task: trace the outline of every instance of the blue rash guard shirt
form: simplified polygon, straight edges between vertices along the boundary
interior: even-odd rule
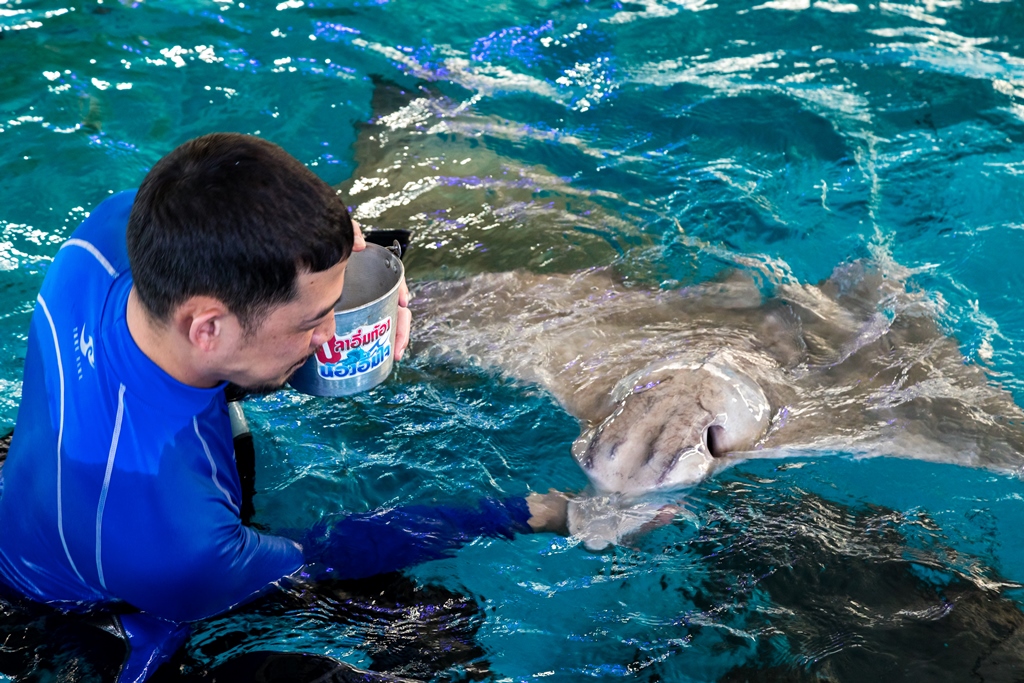
[[[121,618],[131,653],[120,680],[143,680],[184,638],[180,623],[206,618],[245,601],[270,584],[313,561],[342,578],[356,578],[443,556],[469,539],[484,535],[512,537],[513,533],[529,531],[525,501],[485,501],[481,510],[418,508],[325,519],[303,537],[304,547],[287,538],[259,533],[241,523],[239,512],[242,500],[223,385],[206,390],[184,385],[163,371],[137,347],[127,327],[126,310],[132,282],[124,236],[135,192],[124,192],[103,202],[60,248],[43,283],[30,326],[21,403],[13,441],[3,470],[0,500],[0,581],[27,597],[65,609],[112,608],[134,613]]]

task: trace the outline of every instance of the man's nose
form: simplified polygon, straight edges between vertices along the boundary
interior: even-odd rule
[[[335,330],[335,316],[332,314],[322,323],[315,328],[311,340],[311,345],[314,349],[319,347],[330,340],[334,336]]]

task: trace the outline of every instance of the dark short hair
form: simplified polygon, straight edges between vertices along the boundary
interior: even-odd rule
[[[291,300],[296,294],[296,277],[300,270],[325,271],[350,255],[353,243],[353,227],[347,208],[334,190],[296,159],[276,145],[256,137],[238,134],[214,133],[185,142],[155,164],[143,180],[132,207],[127,230],[127,250],[138,297],[154,318],[166,322],[174,308],[193,296],[204,295],[219,299],[237,316],[245,332],[254,332],[271,306]]]

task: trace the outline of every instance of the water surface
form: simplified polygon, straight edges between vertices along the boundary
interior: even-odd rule
[[[409,279],[426,280],[515,268],[557,273],[605,265],[636,286],[673,290],[739,267],[769,293],[782,283],[816,283],[844,263],[870,257],[903,274],[908,289],[932,303],[939,327],[955,338],[964,357],[1022,402],[1024,326],[1019,258],[1024,246],[1024,5],[1018,2],[881,2],[682,0],[523,2],[124,2],[0,0],[0,344],[0,422],[15,424],[27,327],[37,289],[59,244],[93,207],[112,192],[135,186],[158,158],[189,137],[220,129],[258,134],[280,144],[348,196],[366,226],[412,228]],[[373,608],[377,586],[326,585],[308,593],[280,595],[198,626],[179,665],[194,675],[244,651],[263,649],[325,653],[353,664],[427,679],[578,680],[965,680],[1019,667],[1021,482],[1011,474],[889,458],[854,460],[836,452],[803,459],[747,462],[687,492],[685,516],[631,548],[591,555],[566,539],[541,536],[475,543],[451,559],[423,565],[388,587],[387,608]],[[325,512],[580,488],[587,482],[568,454],[578,426],[545,391],[476,367],[435,362],[414,352],[379,390],[334,402],[285,392],[247,404],[260,449],[258,516],[272,530],[307,526]],[[100,676],[104,649],[72,640],[61,625],[13,622],[9,676],[91,681]]]

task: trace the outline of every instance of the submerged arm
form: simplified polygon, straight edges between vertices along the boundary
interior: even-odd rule
[[[305,562],[317,571],[338,578],[361,578],[405,568],[423,562],[450,556],[460,547],[480,537],[512,538],[515,534],[539,531],[565,531],[565,498],[561,493],[553,492],[548,494],[533,494],[528,498],[484,499],[475,507],[413,506],[360,514],[327,516],[303,535],[302,544]]]

